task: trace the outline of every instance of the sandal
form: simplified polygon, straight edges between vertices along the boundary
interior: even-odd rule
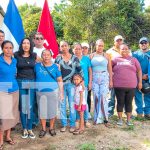
[[[84,130],[76,130],[72,133],[75,135],[83,134],[84,132]]]
[[[11,139],[4,141],[11,145],[14,145],[16,143]]]
[[[0,145],[0,150],[3,150],[3,145],[4,144]]]
[[[55,129],[51,129],[50,128],[49,133],[51,136],[55,136],[56,134]]]
[[[39,138],[43,138],[46,134],[46,132],[47,131],[41,130],[39,134]]]

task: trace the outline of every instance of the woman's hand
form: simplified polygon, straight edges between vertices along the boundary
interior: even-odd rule
[[[113,86],[113,82],[111,81],[109,81],[109,88],[112,88]]]
[[[140,81],[138,84],[138,89],[141,90],[142,88],[142,83]]]
[[[60,100],[63,101],[64,99],[64,94],[62,93],[60,93]]]
[[[142,77],[143,80],[148,80],[148,74],[144,74]]]

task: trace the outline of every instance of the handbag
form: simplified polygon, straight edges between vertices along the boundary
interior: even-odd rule
[[[141,92],[144,94],[146,94],[150,93],[150,84],[147,79],[147,82],[143,83],[142,86]]]

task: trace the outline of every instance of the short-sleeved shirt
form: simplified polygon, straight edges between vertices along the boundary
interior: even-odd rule
[[[17,51],[14,55],[14,56],[17,60],[17,79],[26,79],[31,80],[35,79],[34,66],[35,66],[37,54],[35,53],[34,53],[28,57],[26,57],[20,56],[18,52]]]
[[[106,51],[107,55],[108,53],[111,58],[111,60],[112,60],[117,57],[121,57],[120,53],[113,48],[115,47],[110,48],[110,49]]]
[[[83,71],[84,83],[85,87],[87,87],[89,83],[89,68],[91,68],[91,63],[90,58],[86,56],[82,56],[81,61],[80,59],[80,64]]]
[[[8,64],[4,59],[3,53],[0,57],[0,91],[7,92],[9,93],[14,92],[18,90],[18,85],[16,79],[17,68],[16,67],[17,62],[15,58],[12,58],[12,60],[11,64]]]
[[[137,59],[133,57],[130,56],[126,58],[120,57],[118,57],[113,60],[112,59],[113,73],[114,73],[113,76],[113,86],[116,87],[134,88],[136,88],[137,84],[137,71],[141,69],[140,65]]]
[[[55,63],[59,64],[60,66],[61,71],[62,75],[63,82],[71,83],[72,78],[75,73],[78,73],[82,75],[83,77],[83,72],[81,67],[80,64],[79,59],[74,55],[72,55],[71,59],[67,62],[64,61],[62,57],[63,56],[58,56],[55,61]]]
[[[145,53],[141,50],[140,50],[133,52],[133,57],[134,57],[138,60],[140,64],[142,69],[142,73],[144,74],[148,74],[149,58],[148,60],[148,57],[144,54],[147,53],[149,56],[150,54],[150,50],[146,52]]]
[[[46,65],[47,70],[45,69],[43,65],[41,63],[37,63],[35,66],[36,80],[36,85],[37,91],[44,92],[50,92],[56,90],[58,87],[57,78],[60,77],[61,77],[61,73],[57,65],[55,64],[50,65],[52,66],[47,66]],[[52,75],[49,75],[49,72],[48,74],[47,69],[50,73]]]
[[[79,105],[80,101],[80,93],[82,90],[83,94],[83,100],[82,105],[85,105],[86,104],[85,95],[85,91],[81,85],[77,86],[75,88],[75,93],[74,98],[76,106],[77,105]]]

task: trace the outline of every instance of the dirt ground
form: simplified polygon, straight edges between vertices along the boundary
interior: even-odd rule
[[[4,145],[4,149],[9,150],[150,150],[150,121],[146,120],[139,120],[137,119],[133,120],[134,126],[130,127],[129,127],[125,124],[121,127],[116,125],[117,120],[117,116],[115,116],[110,119],[111,127],[112,128],[108,128],[103,125],[104,124],[95,125],[97,126],[93,125],[91,127],[91,128],[85,130],[84,134],[80,135],[72,135],[67,129],[67,132],[63,133],[59,132],[60,127],[60,123],[61,122],[57,121],[56,126],[57,135],[55,137],[51,137],[47,131],[47,135],[43,138],[41,140],[38,136],[40,128],[40,125],[38,128],[34,129],[34,131],[36,135],[36,139],[22,139],[21,136],[21,127],[19,124],[16,128],[15,131],[12,131],[12,136],[14,140],[15,138],[16,144],[13,146],[11,146],[6,143]],[[92,124],[92,120],[91,122],[90,120],[91,124]]]

